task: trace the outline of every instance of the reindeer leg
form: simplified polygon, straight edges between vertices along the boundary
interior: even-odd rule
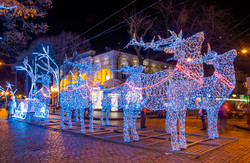
[[[127,104],[124,109],[124,117],[123,122],[124,120],[123,132],[123,136],[124,142],[130,142],[130,136],[128,131],[129,125],[129,109]]]
[[[67,115],[68,125],[69,128],[72,128],[72,124],[71,119],[72,110],[69,108],[66,109],[67,114],[65,115]]]
[[[129,117],[133,119],[130,120],[131,128],[131,133],[134,141],[139,141],[139,137],[137,132],[136,129],[136,123],[137,117],[140,112],[141,108],[140,110],[140,106],[138,107],[134,107],[133,111],[132,109],[131,112],[132,110],[131,117]]]
[[[90,105],[89,110],[89,132],[94,132],[93,123],[93,116],[94,108],[93,110],[92,105]]]
[[[218,114],[218,110],[214,110],[213,108],[210,108],[206,110],[207,112],[208,128],[208,135],[210,139],[214,139],[219,137],[218,133],[217,124]]]
[[[86,132],[84,121],[84,118],[85,108],[81,108],[80,111],[80,118],[81,126],[81,130],[83,133],[87,133]]]
[[[100,119],[101,123],[101,126],[104,126],[105,124],[103,119],[104,113],[106,109],[106,106],[103,106],[101,110],[101,115]],[[106,115],[106,120],[107,118],[107,113]]]
[[[180,150],[178,139],[177,134],[177,116],[178,112],[176,111],[174,111],[175,110],[177,109],[175,108],[173,108],[173,110],[172,112],[172,110],[168,113],[170,113],[170,118],[168,119],[170,119],[169,123],[170,121],[171,135],[171,140],[172,150]]]
[[[108,106],[106,109],[106,125],[110,125],[109,121],[110,109],[111,111],[111,106]]]
[[[64,120],[66,119],[64,117],[65,107],[61,107],[60,112],[61,126],[61,128],[65,129]]]
[[[165,127],[166,133],[171,133],[170,122],[170,114],[168,110],[168,108],[166,108],[166,114]]]
[[[76,122],[79,122],[79,114],[78,116],[79,112],[79,108],[76,108],[75,110]]]
[[[186,114],[186,110],[184,107],[183,109],[179,111],[178,117],[179,121],[179,142],[180,148],[185,148],[183,149],[187,148],[185,133],[185,122]]]

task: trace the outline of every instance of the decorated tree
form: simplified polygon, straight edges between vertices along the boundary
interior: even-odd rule
[[[32,55],[32,52],[36,51],[40,51],[43,50],[40,44],[46,45],[50,46],[50,54],[57,64],[60,65],[62,64],[65,58],[65,54],[68,57],[72,57],[72,56],[75,51],[84,52],[88,50],[90,50],[91,46],[90,42],[87,42],[79,46],[75,47],[73,47],[73,46],[82,42],[86,40],[86,38],[80,37],[76,38],[78,35],[76,33],[63,31],[61,33],[57,35],[45,36],[38,37],[37,39],[33,41],[29,44],[29,48],[27,50],[22,52],[18,60],[23,60],[24,57],[28,55]],[[71,47],[72,47],[74,48],[69,49],[67,49]]]
[[[45,33],[48,29],[47,23],[41,20],[46,16],[47,12],[52,6],[52,0],[25,0],[21,2],[16,0],[0,0],[0,4],[6,8],[16,6],[16,8],[8,9],[4,9],[4,8],[0,10],[0,35],[2,39],[0,43],[0,55],[15,58],[19,55],[21,51],[23,51],[29,41],[37,36],[41,33]]]
[[[134,9],[129,12],[124,12],[123,15],[124,20],[125,18],[125,23],[128,24],[129,28],[127,31],[131,37],[133,36],[134,38],[139,39],[139,37],[145,37],[148,33],[152,32],[152,27],[154,23],[154,22],[157,18],[158,17],[151,18],[148,13],[143,13],[135,14],[138,12]],[[139,63],[141,65],[143,65],[143,60],[142,47],[138,46],[134,46],[133,48],[134,48],[138,57]],[[130,17],[129,18],[129,19],[126,18]]]
[[[215,50],[218,50],[223,52],[232,47],[232,44],[223,44],[232,39],[232,30],[230,30],[234,21],[233,17],[230,13],[230,9],[222,9],[217,7],[211,3],[208,3],[205,1],[200,0],[196,1],[187,1],[180,3],[176,0],[163,0],[154,7],[161,14],[158,14],[158,19],[155,24],[154,29],[156,34],[162,35],[166,34],[166,30],[170,29],[171,30],[178,31],[182,30],[185,36],[189,36],[196,32],[203,31],[205,32],[206,39],[204,41],[205,44],[209,43],[213,46]],[[203,46],[203,52],[205,53],[207,48],[208,47]]]

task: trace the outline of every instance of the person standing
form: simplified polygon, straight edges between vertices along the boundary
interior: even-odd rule
[[[11,99],[7,107],[8,113],[8,114],[7,120],[11,120],[10,119],[12,120],[12,116],[13,116],[15,108],[17,107],[16,99],[15,96],[11,96]]]
[[[146,113],[147,111],[145,107],[143,107],[141,111],[141,128],[146,128],[145,124],[146,120]]]
[[[226,101],[219,109],[218,115],[219,121],[219,125],[221,133],[224,129],[227,129],[227,122],[228,114],[230,110],[229,109],[228,103]]]
[[[200,109],[199,112],[202,122],[202,124],[203,128],[200,130],[206,130],[206,126],[205,117],[206,112],[205,109]]]

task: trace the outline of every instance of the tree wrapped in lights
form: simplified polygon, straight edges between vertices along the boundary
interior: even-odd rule
[[[170,124],[171,142],[173,150],[178,150],[181,148],[186,148],[185,127],[185,120],[186,108],[185,108],[189,95],[193,93],[193,90],[200,88],[203,83],[203,62],[201,52],[201,47],[204,40],[204,33],[200,32],[186,39],[182,38],[182,32],[178,35],[171,31],[172,36],[166,39],[159,37],[159,41],[154,41],[154,39],[149,43],[144,43],[142,39],[138,42],[134,37],[128,45],[135,45],[152,49],[156,51],[163,51],[167,53],[174,53],[174,58],[178,59],[175,69],[160,71],[153,74],[142,74],[135,76],[133,75],[129,77],[126,85],[130,88],[125,89],[123,93],[127,94],[126,103],[128,105],[134,102],[133,96],[129,97],[130,93],[137,91],[136,95],[139,95],[138,90],[140,90],[144,97],[146,97],[144,102],[147,109],[154,110],[163,109],[167,110],[169,120]],[[130,141],[130,140],[125,122],[129,120],[130,127],[135,129],[134,124],[132,121],[132,117],[136,118],[139,112],[133,106],[128,113],[125,112],[129,118],[124,118],[124,141]],[[138,135],[135,130],[131,130],[134,140],[138,140]],[[179,141],[177,138],[177,120],[179,120],[179,126],[180,130],[179,135]]]
[[[33,89],[36,89],[36,82],[37,78],[36,73],[37,73],[37,69],[34,70],[36,71],[34,71],[32,66],[29,64],[28,57],[25,57],[23,61],[23,66],[19,65],[21,66],[17,66],[15,67],[17,71],[26,71],[27,75],[30,77],[31,81],[31,87],[30,92],[33,92]]]
[[[56,86],[59,86],[58,67],[54,61],[49,55],[49,48],[48,46],[46,50],[42,44],[42,47],[43,53],[38,53],[36,52],[32,54],[38,54],[38,60],[36,56],[34,61],[33,59],[34,65],[35,66],[31,66],[28,62],[28,58],[25,58],[23,62],[23,66],[16,66],[16,70],[22,71],[26,71],[27,75],[31,78],[31,88],[29,94],[29,98],[27,98],[27,102],[21,102],[17,108],[19,113],[18,113],[17,117],[25,119],[26,118],[26,114],[31,112],[35,112],[34,116],[38,118],[47,118],[49,114],[48,106],[50,101],[50,92],[49,85],[51,82],[51,78],[50,73],[52,74],[56,82]],[[37,89],[37,83],[41,83],[42,87],[38,90]],[[43,74],[42,71],[46,71],[46,74]],[[30,113],[29,115],[28,119],[29,117],[30,119]],[[46,60],[47,62],[43,61]]]
[[[97,102],[100,89],[99,86],[95,86],[93,82],[96,79],[93,79],[97,76],[96,74],[100,69],[101,68],[101,64],[100,63],[96,63],[92,64],[93,62],[92,60],[81,63],[73,63],[69,61],[65,61],[65,64],[69,64],[75,67],[79,70],[77,81],[77,84],[75,84],[67,85],[60,93],[61,109],[60,114],[61,112],[61,127],[65,129],[64,122],[64,113],[66,109],[67,114],[68,124],[69,128],[72,128],[72,124],[71,119],[72,110],[74,109],[81,112],[80,113],[81,131],[85,133],[86,131],[84,121],[84,113],[86,108],[90,109],[89,110],[89,131],[93,133],[93,113],[95,105]],[[84,81],[81,76],[84,72],[88,78]]]

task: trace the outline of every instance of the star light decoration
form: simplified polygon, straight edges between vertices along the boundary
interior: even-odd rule
[[[6,81],[6,88],[7,88],[6,92],[8,92],[10,89],[10,94],[13,96],[15,96],[15,94],[17,90],[17,89],[13,91],[12,88],[12,86],[15,86],[9,82]],[[7,101],[7,96],[5,93],[6,103]]]
[[[89,112],[89,132],[93,132],[94,131],[93,124],[93,112],[98,99],[99,91],[100,93],[100,88],[98,85],[94,85],[93,81],[95,81],[94,77],[95,78],[97,74],[101,67],[101,63],[94,63],[93,65],[93,61],[92,59],[88,60],[88,61],[80,63],[73,63],[67,60],[64,64],[69,64],[78,69],[79,71],[77,80],[76,78],[72,80],[77,82],[77,84],[70,84],[63,88],[60,93],[61,108],[60,112],[61,116],[61,127],[65,129],[64,120],[64,113],[66,109],[66,115],[68,122],[68,128],[72,128],[71,116],[72,114],[73,109],[80,113],[81,130],[84,134],[86,131],[84,122],[84,118],[85,108],[86,110],[88,107]],[[81,76],[84,72],[88,78],[84,81]]]

